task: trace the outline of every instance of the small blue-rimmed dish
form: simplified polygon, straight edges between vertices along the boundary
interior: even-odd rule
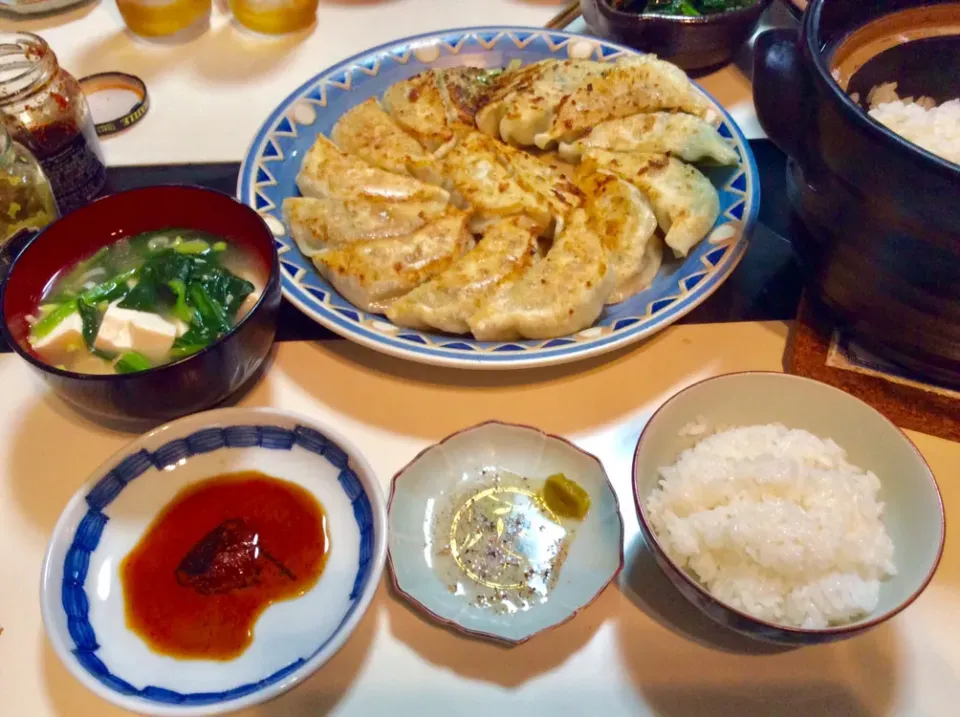
[[[389,502],[389,560],[395,590],[432,618],[454,630],[517,645],[548,629],[568,621],[597,598],[622,569],[624,530],[616,494],[599,459],[564,439],[530,427],[492,421],[459,431],[423,451],[394,477]],[[548,502],[540,502],[546,477],[560,473],[577,484],[589,498],[589,508],[580,520],[552,512]],[[489,513],[489,531],[482,527]]]
[[[386,551],[386,508],[376,477],[359,452],[340,436],[301,417],[273,410],[232,408],[194,415],[162,426],[131,443],[104,463],[69,503],[55,527],[44,562],[41,589],[41,608],[45,629],[57,655],[76,678],[95,693],[118,706],[142,714],[176,716],[220,714],[263,702],[291,689],[323,665],[346,642],[372,600],[382,574]],[[323,505],[331,548],[319,581],[300,597],[271,604],[255,623],[252,643],[239,657],[228,661],[175,659],[155,652],[127,626],[119,565],[157,515],[184,488],[211,476],[242,471],[259,471],[302,487]]]

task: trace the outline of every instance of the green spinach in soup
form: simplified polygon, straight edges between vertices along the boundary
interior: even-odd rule
[[[262,290],[261,271],[253,257],[231,243],[209,234],[188,230],[170,229],[122,238],[56,275],[45,292],[27,338],[35,353],[54,366],[82,373],[128,373],[148,369],[198,352],[228,332],[256,304]]]

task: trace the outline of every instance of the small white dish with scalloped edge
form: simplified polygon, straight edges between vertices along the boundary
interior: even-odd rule
[[[522,643],[541,632],[570,620],[598,596],[623,567],[623,525],[616,495],[600,460],[566,440],[530,427],[492,421],[457,432],[422,452],[394,477],[388,503],[389,561],[396,591],[436,621],[460,631],[513,644]],[[565,515],[543,498],[545,480],[557,473],[574,482],[589,497],[589,507],[582,519]]]

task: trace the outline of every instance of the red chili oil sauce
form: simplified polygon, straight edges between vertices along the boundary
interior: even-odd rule
[[[254,624],[270,604],[302,595],[315,585],[325,566],[330,549],[323,508],[310,493],[298,485],[253,471],[216,476],[185,488],[164,508],[120,566],[127,625],[157,653],[184,659],[232,660],[242,654],[252,641]]]

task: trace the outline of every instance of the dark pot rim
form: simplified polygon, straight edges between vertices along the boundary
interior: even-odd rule
[[[909,141],[873,118],[855,102],[846,93],[833,78],[820,33],[821,15],[825,0],[812,0],[804,14],[801,32],[801,40],[808,62],[812,63],[815,72],[811,73],[820,85],[820,89],[833,100],[846,119],[862,130],[883,149],[900,155],[909,160],[919,159],[931,169],[955,181],[960,179],[960,166]]]
[[[261,215],[232,195],[213,189],[196,185],[167,183],[130,189],[101,197],[87,205],[65,215],[43,229],[24,246],[12,263],[5,279],[0,285],[0,336],[17,355],[45,374],[85,383],[119,383],[157,376],[174,371],[190,361],[201,358],[214,351],[238,334],[261,310],[275,286],[279,284],[279,258],[276,245],[271,231]],[[199,351],[172,362],[127,374],[89,374],[61,369],[41,361],[23,348],[8,327],[4,310],[9,282],[22,258],[41,241],[48,231],[65,218],[85,211],[90,207],[115,200],[119,197],[149,192],[162,188],[171,188],[227,198],[236,204],[240,210],[255,214],[266,236],[270,237],[270,265],[268,275],[259,299],[243,318],[227,332],[215,341]]]
[[[625,25],[631,24],[637,26],[654,23],[673,24],[689,27],[711,26],[726,24],[733,24],[739,21],[747,22],[763,13],[773,0],[756,0],[753,5],[743,8],[694,17],[673,15],[659,13],[643,14],[622,11],[613,7],[609,0],[591,0],[596,6],[600,14],[610,21]]]

